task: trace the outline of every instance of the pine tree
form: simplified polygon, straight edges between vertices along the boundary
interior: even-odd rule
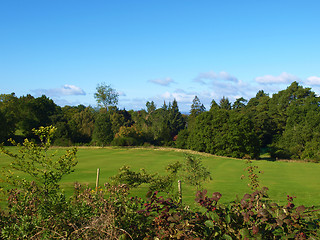
[[[191,116],[195,117],[199,115],[200,113],[205,112],[205,108],[203,104],[202,104],[197,96],[195,96],[194,100],[193,98],[193,103],[192,103],[190,112]]]

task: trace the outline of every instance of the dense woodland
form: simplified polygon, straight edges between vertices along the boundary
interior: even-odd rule
[[[153,101],[146,103],[146,108],[138,111],[121,109],[117,108],[117,95],[105,98],[98,98],[105,92],[112,89],[108,86],[102,85],[98,86],[95,96],[100,108],[87,107],[83,105],[60,107],[52,100],[44,95],[37,98],[30,95],[18,97],[13,94],[0,94],[0,141],[8,145],[7,139],[12,138],[19,142],[26,138],[34,138],[32,129],[44,126],[54,125],[57,129],[54,144],[59,146],[82,145],[104,146],[109,145],[123,146],[152,145],[163,145],[211,153],[217,155],[244,158],[259,158],[261,153],[269,153],[273,159],[295,159],[320,161],[320,99],[312,90],[294,82],[284,90],[270,96],[261,89],[252,99],[239,98],[232,104],[227,97],[223,97],[219,102],[212,101],[210,109],[206,109],[200,100],[201,96],[194,98],[188,115],[181,114],[176,99],[157,108]]]
[[[0,194],[4,194],[7,200],[7,207],[0,210],[0,239],[172,239],[320,239],[319,210],[314,207],[296,206],[293,202],[294,196],[287,195],[287,205],[279,205],[268,198],[268,188],[260,186],[258,166],[252,165],[253,161],[247,160],[246,177],[249,181],[250,192],[227,204],[218,203],[223,194],[217,192],[207,195],[207,191],[202,189],[201,183],[211,178],[210,173],[196,156],[187,154],[185,162],[170,163],[166,168],[166,175],[148,173],[142,169],[138,173],[125,166],[103,186],[95,189],[75,183],[74,193],[68,198],[60,187],[60,182],[63,177],[73,172],[77,163],[76,156],[77,148],[67,149],[64,155],[47,154],[53,139],[54,145],[96,145],[100,146],[113,145],[127,146],[144,145],[163,145],[192,149],[227,156],[247,158],[258,158],[263,151],[268,152],[275,158],[288,158],[319,161],[319,99],[311,89],[300,86],[294,81],[288,88],[275,94],[271,97],[261,90],[249,101],[242,98],[237,99],[232,105],[226,96],[217,103],[213,100],[209,111],[205,109],[198,97],[194,98],[189,115],[182,115],[175,100],[157,109],[153,102],[146,102],[146,110],[134,111],[121,110],[116,107],[118,95],[108,86],[101,85],[96,90],[103,90],[95,95],[100,108],[96,109],[82,105],[59,107],[50,99],[45,96],[35,98],[30,95],[18,97],[13,94],[2,94],[0,104],[1,142],[11,137],[10,143],[17,146],[19,150],[17,154],[0,145],[0,152],[12,158],[12,162],[0,172]],[[195,209],[183,205],[181,192],[175,190],[173,186],[181,176],[184,183],[197,188]],[[148,186],[149,191],[144,199],[133,195],[129,191],[141,184]],[[13,139],[20,143],[26,137],[33,140],[26,139],[22,144],[17,144]],[[28,178],[21,177],[20,173],[26,174]]]

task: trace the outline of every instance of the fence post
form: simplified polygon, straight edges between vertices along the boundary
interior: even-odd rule
[[[100,170],[101,169],[97,168],[97,172],[96,183],[96,192],[97,194],[99,183],[99,176]]]
[[[179,199],[179,203],[182,204],[182,193],[181,180],[178,180],[178,189]]]

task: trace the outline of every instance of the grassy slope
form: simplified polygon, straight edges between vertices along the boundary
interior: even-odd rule
[[[94,187],[96,176],[96,169],[100,167],[100,184],[107,182],[109,177],[117,173],[117,170],[124,165],[129,165],[134,171],[144,167],[148,172],[158,172],[165,175],[165,168],[168,164],[178,160],[183,162],[184,156],[183,152],[168,150],[138,149],[131,149],[121,148],[117,149],[105,148],[80,148],[78,152],[78,162],[75,172],[63,179],[62,186],[67,193],[71,193],[75,181]],[[254,164],[259,166],[259,169],[265,171],[260,177],[261,181],[261,185],[269,187],[269,195],[275,201],[281,203],[285,203],[287,194],[297,196],[294,203],[309,205],[320,205],[320,173],[320,165],[313,163],[283,162],[254,161]],[[240,179],[246,165],[244,160],[226,158],[204,155],[202,157],[204,165],[209,169],[212,174],[213,180],[205,184],[205,188],[211,193],[217,191],[221,192],[223,196],[221,202],[228,202],[234,200],[236,195],[242,196],[250,190],[247,186],[248,181]],[[194,198],[195,190],[183,185],[183,193],[184,201],[188,203],[192,203]],[[8,165],[9,159],[3,155],[0,155],[0,166]],[[145,193],[147,188],[140,188],[137,193],[142,197]],[[58,152],[63,152],[63,149],[59,149]]]

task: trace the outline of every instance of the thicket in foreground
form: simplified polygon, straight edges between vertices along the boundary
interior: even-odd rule
[[[1,211],[1,232],[3,238],[16,239],[26,238],[40,236],[44,238],[51,235],[57,229],[61,230],[69,227],[66,223],[66,216],[71,217],[66,208],[66,198],[61,189],[59,183],[63,176],[70,174],[77,163],[76,158],[77,149],[75,148],[66,151],[64,155],[57,157],[52,153],[48,152],[51,142],[52,137],[56,129],[51,126],[46,127],[41,127],[37,130],[33,129],[34,134],[38,136],[40,140],[40,144],[25,139],[22,145],[10,140],[12,144],[17,146],[19,150],[17,154],[7,150],[1,146],[1,152],[9,156],[13,159],[9,166],[1,170],[1,181],[6,184],[3,188],[12,187],[8,192],[8,211]],[[19,176],[22,172],[24,177]]]
[[[8,191],[8,209],[0,212],[1,238],[6,239],[168,239],[320,239],[319,220],[319,211],[301,206],[296,207],[293,202],[293,197],[287,196],[288,203],[283,207],[269,201],[267,197],[267,187],[260,188],[256,167],[249,162],[248,175],[250,182],[251,192],[227,205],[218,203],[222,196],[218,191],[209,197],[206,190],[198,191],[195,198],[200,208],[191,209],[183,205],[179,201],[159,195],[157,191],[149,191],[145,199],[130,196],[127,184],[114,185],[108,184],[96,191],[76,183],[74,195],[67,199],[59,187],[59,182],[62,176],[71,172],[76,163],[75,159],[76,149],[69,151],[55,162],[47,152],[50,141],[50,135],[54,130],[49,127],[34,132],[39,134],[42,141],[40,146],[26,140],[23,146],[21,146],[22,155],[10,153],[2,148],[3,152],[13,157],[13,168],[30,174],[33,180],[21,179],[14,174],[10,178],[8,174],[2,180],[11,183],[14,188]],[[40,168],[40,171],[36,171],[36,166]]]

